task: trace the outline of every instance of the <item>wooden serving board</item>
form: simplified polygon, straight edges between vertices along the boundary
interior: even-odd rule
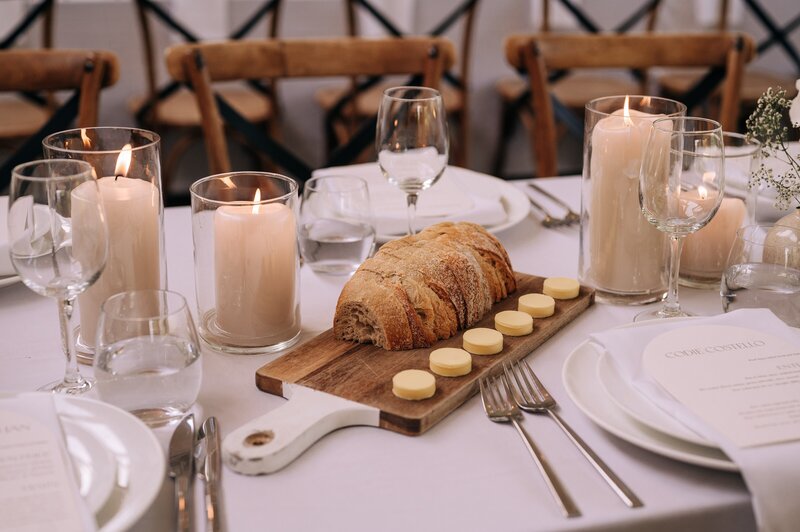
[[[433,347],[401,351],[388,351],[370,344],[361,344],[335,339],[332,329],[320,334],[281,357],[261,367],[256,373],[256,383],[259,389],[272,394],[287,397],[289,388],[303,387],[340,397],[350,401],[379,409],[379,427],[408,435],[422,434],[463,403],[478,390],[478,379],[501,370],[502,361],[514,361],[525,357],[594,303],[594,290],[582,286],[579,296],[571,300],[556,301],[555,314],[549,318],[535,319],[533,334],[520,337],[504,336],[504,349],[499,355],[472,355],[473,369],[469,374],[459,377],[436,377],[437,393],[431,398],[419,401],[410,401],[398,398],[392,394],[392,376],[398,372],[407,369],[429,369],[428,358],[432,349],[443,347],[462,347],[462,330],[453,337],[437,342]],[[494,328],[494,314],[504,310],[516,310],[518,298],[527,293],[540,293],[545,278],[516,272],[518,288],[516,292],[493,306],[492,310],[473,327]]]

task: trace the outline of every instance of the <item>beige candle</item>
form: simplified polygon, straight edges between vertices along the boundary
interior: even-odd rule
[[[651,114],[625,108],[598,121],[591,133],[592,151],[590,162],[591,192],[589,203],[589,232],[590,266],[588,275],[595,286],[604,290],[620,292],[645,292],[665,286],[662,276],[665,268],[666,237],[648,222],[641,213],[638,196],[641,155],[653,121],[664,116]]]
[[[130,163],[131,147],[126,145],[119,157],[116,170],[117,176],[109,176],[98,179],[97,184],[105,209],[109,239],[108,256],[105,268],[97,281],[78,297],[81,329],[81,341],[88,346],[94,346],[97,324],[101,305],[108,297],[123,291],[161,288],[160,253],[160,197],[157,187],[148,181],[125,177]],[[84,206],[96,200],[96,196],[86,183],[76,188],[72,194],[73,231],[84,236],[74,241],[75,255],[79,257],[83,254],[94,253],[91,235],[96,229],[93,223],[95,219]]]
[[[220,207],[215,211],[214,220],[216,307],[217,323],[221,329],[241,342],[251,338],[254,342],[274,337],[285,338],[288,331],[299,328],[295,298],[297,249],[295,217],[290,207],[279,203],[259,205],[259,192],[251,205],[228,205]]]
[[[717,212],[707,225],[695,233],[687,236],[685,240],[681,258],[680,270],[682,275],[697,279],[719,280],[724,269],[728,254],[735,238],[736,232],[743,224],[746,214],[746,207],[743,200],[736,198],[724,198]]]

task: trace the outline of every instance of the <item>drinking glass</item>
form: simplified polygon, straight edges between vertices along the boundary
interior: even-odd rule
[[[640,174],[639,201],[645,218],[659,230],[667,234],[670,239],[669,288],[661,310],[647,311],[636,316],[635,321],[657,318],[686,316],[690,315],[681,309],[678,298],[678,278],[683,240],[686,235],[693,233],[705,226],[718,210],[724,194],[725,175],[724,170],[724,147],[720,123],[708,119],[693,117],[667,117],[653,122],[643,156]]]
[[[93,382],[80,374],[77,363],[71,322],[76,296],[83,292],[97,280],[106,264],[108,249],[108,232],[103,203],[90,164],[75,160],[52,159],[21,164],[13,169],[9,195],[8,230],[12,264],[26,286],[38,294],[54,298],[58,302],[62,349],[67,361],[64,379],[42,386],[42,390],[68,394],[81,394],[91,389]]]
[[[300,211],[299,241],[301,254],[304,261],[315,272],[342,275],[352,273],[371,254],[375,237],[367,182],[359,177],[330,175],[314,177],[305,183]]]
[[[131,412],[150,426],[160,426],[183,417],[197,400],[202,378],[202,366],[197,332],[185,299],[178,293],[162,290],[142,290],[119,293],[109,298],[103,303],[98,324],[96,341],[97,351],[93,362],[97,383],[96,388],[100,399]]]
[[[738,230],[728,257],[720,288],[723,310],[727,312],[742,308],[769,308],[782,320],[792,327],[800,327],[800,230],[789,226],[771,225],[748,225]]]
[[[379,167],[388,181],[406,193],[408,208],[408,235],[416,233],[415,219],[417,198],[420,192],[430,187],[439,179],[447,165],[449,145],[447,121],[441,95],[437,90],[424,87],[402,86],[387,89],[383,94],[378,114],[376,133],[376,147]]]

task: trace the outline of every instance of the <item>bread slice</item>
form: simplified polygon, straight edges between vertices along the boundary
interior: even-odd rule
[[[463,222],[436,224],[418,234],[386,243],[375,256],[365,261],[346,284],[339,298],[334,319],[334,332],[337,338],[375,344],[388,350],[408,349],[429,346],[477,322],[490,310],[493,303],[500,300],[516,289],[513,271],[506,251],[496,239],[478,225]]]

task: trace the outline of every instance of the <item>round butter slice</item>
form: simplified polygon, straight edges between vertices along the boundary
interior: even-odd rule
[[[535,318],[545,318],[553,315],[555,310],[555,303],[554,298],[548,295],[532,293],[521,296],[518,301],[518,310],[526,313]]]
[[[465,331],[463,335],[463,348],[470,353],[477,355],[492,355],[501,352],[503,347],[503,335],[498,331],[493,329],[483,328],[476,328]]]
[[[412,369],[402,371],[394,375],[392,381],[393,387],[392,392],[398,397],[409,400],[419,400],[429,398],[434,395],[436,388],[435,377],[430,373],[423,370]]]
[[[517,311],[510,310],[500,312],[495,315],[495,326],[496,330],[506,335],[513,336],[523,336],[531,333],[533,329],[533,319],[528,313]]]
[[[457,348],[440,348],[431,352],[429,358],[429,364],[432,372],[439,375],[449,377],[461,376],[470,373],[472,366],[472,360],[470,355],[467,351]]]
[[[544,282],[543,293],[552,297],[555,299],[572,299],[578,296],[579,292],[580,286],[577,280],[571,278],[561,277],[555,277],[553,278],[547,278]]]

